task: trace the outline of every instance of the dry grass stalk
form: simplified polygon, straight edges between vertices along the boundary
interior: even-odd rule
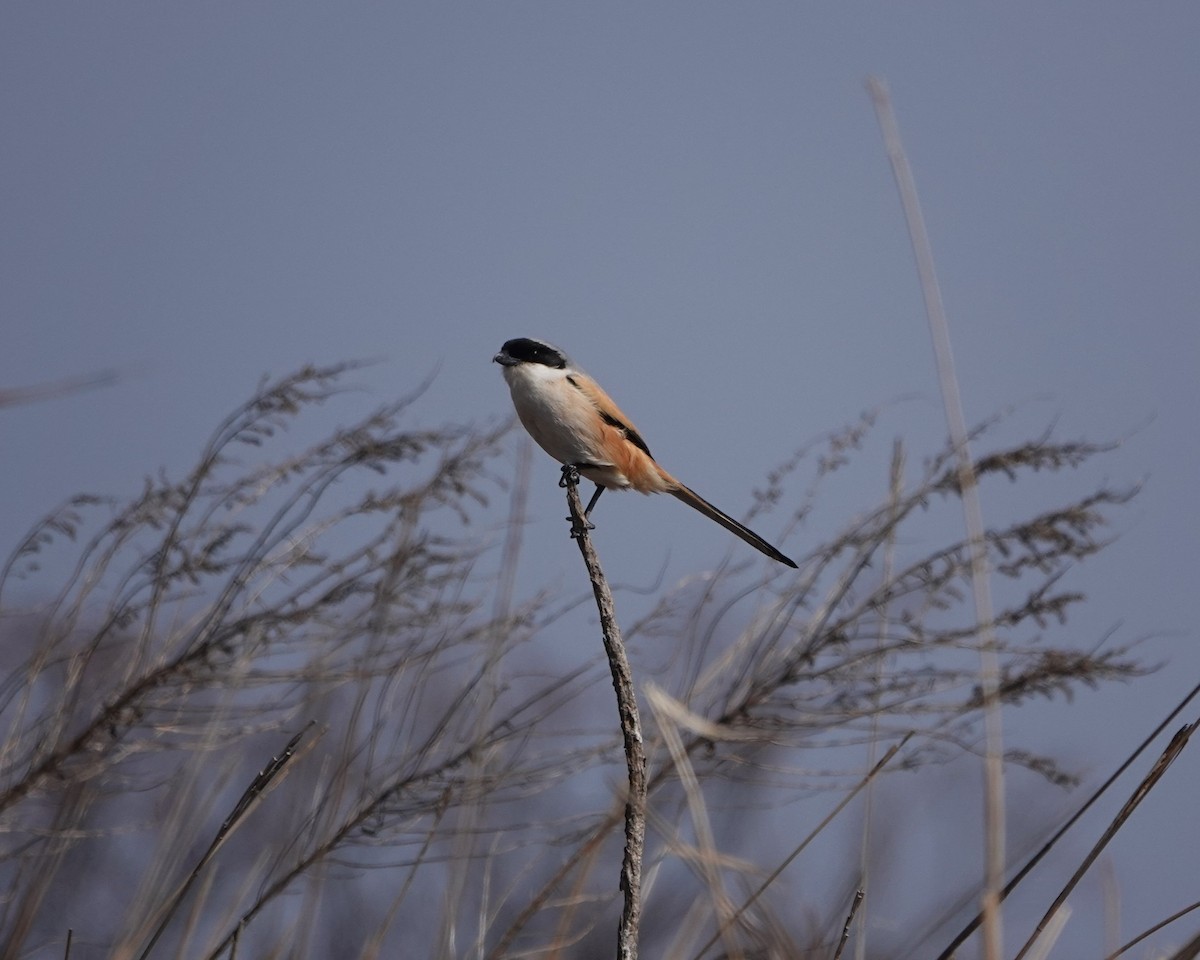
[[[1002,899],[1007,898],[1011,893],[1057,844],[1062,838],[1141,756],[1200,692],[1200,683],[1187,694],[1179,702],[1086,800],[1023,865],[1005,886],[1001,893]],[[935,960],[951,960],[959,946],[976,930],[982,921],[982,914],[975,916],[943,950]]]
[[[313,725],[312,720],[292,737],[285,746],[255,777],[221,825],[209,846],[191,872],[177,890],[163,906],[161,919],[139,956],[139,960],[147,960],[173,915],[194,883],[222,845],[242,822],[253,805],[260,801],[275,784],[287,765],[295,756],[300,742]]]
[[[820,822],[767,877],[762,883],[734,914],[719,927],[717,933],[696,953],[697,957],[703,955],[706,950],[713,945],[727,927],[757,901],[778,878],[813,841],[890,762],[908,742],[912,735],[907,733],[898,743],[893,744],[858,783],[838,803]]]
[[[1105,957],[1104,960],[1114,960],[1126,953],[1133,947],[1155,933],[1185,916],[1200,909],[1200,900],[1179,910],[1148,928]]]
[[[874,805],[874,780],[867,784],[864,798],[863,822],[859,856],[859,888],[837,952],[840,956],[849,935],[850,924],[858,913],[858,909],[870,883]],[[889,485],[889,503],[895,508],[899,503],[902,495],[905,458],[904,444],[897,439],[893,444]],[[895,559],[895,528],[887,537],[882,564],[882,578],[885,583],[893,580]],[[865,912],[859,916],[855,946],[855,960],[865,960],[868,940],[867,916]],[[868,744],[867,763],[868,771],[875,763],[878,743],[879,715],[872,716],[870,740]],[[877,644],[881,646],[888,631],[889,607],[885,602],[879,610],[880,628]],[[876,662],[876,687],[881,689],[886,659],[880,656]]]
[[[1191,736],[1200,725],[1200,720],[1183,727],[1176,733],[1150,770],[1140,783],[1070,878],[1016,956],[1016,960],[1022,960],[1037,941],[1095,860],[1115,835],[1128,820],[1152,789],[1157,785],[1168,769],[1187,745]]]
[[[840,960],[849,937],[852,926],[865,895],[864,889],[860,887],[856,891],[839,939],[837,948],[833,956],[833,960]]]
[[[118,381],[118,373],[114,370],[102,370],[87,374],[79,375],[47,383],[41,383],[26,387],[12,387],[0,388],[0,408],[44,401],[112,385]]]
[[[985,542],[985,528],[976,475],[969,448],[969,438],[956,376],[948,324],[916,186],[899,131],[886,84],[874,76],[868,80],[868,88],[876,110],[903,207],[923,293],[950,439],[954,452],[970,556],[971,584],[978,627],[981,635],[979,679],[986,745],[984,761],[984,879],[982,900],[984,955],[987,960],[1000,960],[1003,953],[1000,893],[1005,873],[1005,822],[1002,727],[999,658],[992,628],[993,611]]]
[[[647,697],[655,716],[657,726],[686,799],[692,830],[696,838],[694,854],[688,857],[689,863],[698,867],[718,925],[717,936],[723,938],[742,911],[736,910],[723,884],[719,865],[720,857],[699,780],[691,762],[680,731],[680,722],[687,723],[686,712],[682,705],[653,684],[647,684],[645,688]],[[743,955],[739,944],[730,936],[725,941],[726,954],[733,960],[739,960]],[[698,952],[703,953],[707,945]]]
[[[1166,960],[1195,960],[1195,958],[1200,957],[1200,933],[1198,933],[1177,951],[1169,956]]]

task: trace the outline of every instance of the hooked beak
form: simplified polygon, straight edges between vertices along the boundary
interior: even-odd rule
[[[494,362],[498,363],[505,367],[514,366],[519,362],[507,353],[502,351],[501,351],[492,358]]]

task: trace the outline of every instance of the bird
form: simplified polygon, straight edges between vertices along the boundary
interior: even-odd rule
[[[701,497],[658,465],[638,430],[597,382],[573,364],[563,351],[544,341],[531,338],[518,338],[507,340],[492,360],[500,365],[519,419],[534,441],[551,457],[597,485],[584,513],[587,519],[605,489],[635,490],[644,494],[668,493],[711,519],[772,559],[795,569],[798,565],[766,540]]]

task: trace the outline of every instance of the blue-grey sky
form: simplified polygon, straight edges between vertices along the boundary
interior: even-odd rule
[[[490,357],[507,337],[539,336],[563,346],[619,399],[665,466],[729,512],[741,513],[766,471],[795,447],[877,404],[909,396],[889,412],[884,436],[904,435],[917,458],[932,451],[944,429],[922,304],[901,212],[863,80],[874,73],[889,82],[934,246],[969,421],[1017,404],[1010,438],[1055,424],[1060,435],[1125,441],[1081,482],[1146,483],[1140,499],[1120,516],[1119,543],[1075,575],[1093,603],[1072,625],[1082,638],[1158,636],[1144,652],[1167,666],[1155,676],[1058,712],[1045,742],[1101,773],[1197,679],[1197,410],[1200,405],[1200,111],[1199,7],[1192,3],[755,3],[165,4],[160,2],[8,4],[0,15],[0,387],[17,387],[115,368],[115,386],[1,411],[0,533],[6,548],[35,519],[73,491],[130,494],[159,465],[182,472],[216,421],[267,373],[355,357],[382,360],[357,378],[369,403],[399,394],[438,369],[417,414],[435,422],[508,413],[508,395]],[[613,496],[603,502],[599,546],[621,582],[649,582],[667,557],[669,576],[682,576],[737,544],[674,503]],[[1150,828],[1115,851],[1128,930],[1140,929],[1177,905],[1138,898],[1139,877],[1161,869],[1178,835]],[[531,508],[531,584],[570,560],[554,466],[538,454]],[[826,502],[786,548],[797,555],[885,492],[886,459],[873,474]],[[1173,795],[1194,798],[1200,782],[1192,762]]]

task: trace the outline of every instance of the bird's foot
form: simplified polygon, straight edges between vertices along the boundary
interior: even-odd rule
[[[573,524],[570,533],[571,539],[578,539],[581,534],[585,531],[591,531],[596,529],[595,525],[585,517],[582,528]],[[566,519],[569,521],[574,521],[569,515]]]
[[[559,482],[560,489],[578,485],[580,478],[578,467],[573,464],[566,464],[562,466],[562,476]]]

